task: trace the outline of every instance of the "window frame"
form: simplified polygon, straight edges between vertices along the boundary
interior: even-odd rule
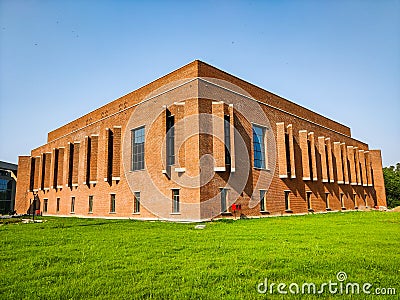
[[[116,213],[116,194],[112,193],[111,195],[110,193],[110,209],[109,213],[113,213],[112,214]]]
[[[71,196],[71,202],[70,213],[73,214],[75,213],[75,200],[76,202],[75,196]]]
[[[258,169],[265,170],[269,169],[267,168],[266,149],[266,144],[265,146],[266,137],[267,127],[258,124],[252,123],[252,136],[253,158],[253,168]],[[261,138],[262,138],[261,142],[259,138],[261,136],[257,133],[255,129],[261,129],[262,133]],[[260,151],[256,151],[256,145],[260,145]],[[261,157],[260,158],[256,157],[256,153],[260,153]],[[261,164],[261,165],[255,163],[260,160]]]
[[[285,190],[284,192],[285,208],[285,212],[292,212],[290,205],[290,192],[289,190]]]
[[[133,210],[133,214],[140,214],[140,200],[141,194],[140,196],[140,191],[136,191],[135,193],[134,191],[134,197]]]
[[[48,200],[50,199],[46,198],[44,199],[43,200],[43,213],[47,213],[48,211]]]
[[[88,212],[89,214],[93,213],[93,200],[94,196],[93,195],[89,195],[88,202]]]
[[[221,214],[225,214],[229,213],[229,206],[227,205],[228,203],[228,193],[229,189],[225,188],[220,188],[220,200],[221,210]],[[226,209],[223,209],[224,208]]]
[[[172,189],[172,214],[180,214],[180,189]]]
[[[145,134],[146,134],[145,130],[145,126],[144,125],[131,129],[131,171],[137,171],[144,170],[145,168]],[[137,143],[135,142],[136,138],[144,139],[142,143]],[[135,133],[143,131],[143,134],[137,136]],[[142,151],[137,151],[140,150]]]
[[[260,194],[260,212],[267,212],[266,205],[266,201],[267,203],[266,198],[267,190],[261,189],[259,190]]]

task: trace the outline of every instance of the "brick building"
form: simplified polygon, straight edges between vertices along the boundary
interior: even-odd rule
[[[239,214],[253,216],[346,210],[386,205],[380,150],[369,150],[367,144],[352,138],[349,128],[202,62],[197,60],[49,133],[47,143],[32,151],[30,156],[20,156],[16,200],[17,213],[28,212],[35,194],[38,198],[37,208],[46,215],[116,217],[145,219],[202,220]]]

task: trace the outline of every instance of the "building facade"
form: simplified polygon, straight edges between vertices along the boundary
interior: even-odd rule
[[[197,221],[234,215],[259,216],[360,209],[365,207],[386,206],[380,150],[370,150],[367,144],[352,138],[349,128],[200,61],[197,60],[143,87],[49,133],[47,143],[31,152],[31,156],[20,156],[16,203],[18,213],[28,212],[35,195],[38,199],[37,207],[45,215],[112,217],[147,219],[163,219],[179,221]]]
[[[15,195],[16,190],[17,176],[18,166],[14,164],[6,162],[0,161],[0,215],[9,214],[14,211]]]

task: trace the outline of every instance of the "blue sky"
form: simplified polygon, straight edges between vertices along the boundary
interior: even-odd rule
[[[0,0],[0,160],[16,163],[18,155],[30,155],[30,150],[46,143],[47,133],[60,126],[196,59],[204,61],[350,127],[353,137],[368,143],[371,149],[381,149],[385,167],[400,161],[400,0],[362,1],[131,1],[35,1]]]

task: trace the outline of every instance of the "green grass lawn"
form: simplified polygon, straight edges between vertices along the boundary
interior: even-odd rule
[[[388,212],[349,212],[312,215],[229,221],[218,221],[206,224],[206,228],[202,230],[194,229],[195,224],[182,224],[162,222],[67,218],[42,218],[48,222],[31,224],[8,224],[0,226],[0,299],[80,299],[85,298],[122,299],[150,298],[161,299],[273,299],[298,298],[311,299],[344,298],[344,294],[334,296],[325,288],[323,295],[279,295],[275,287],[274,293],[259,294],[256,286],[267,278],[269,283],[301,284],[313,282],[319,287],[322,283],[337,282],[336,274],[341,271],[346,272],[347,282],[372,284],[371,293],[376,287],[396,289],[397,296],[353,295],[352,299],[400,299],[400,213]]]

